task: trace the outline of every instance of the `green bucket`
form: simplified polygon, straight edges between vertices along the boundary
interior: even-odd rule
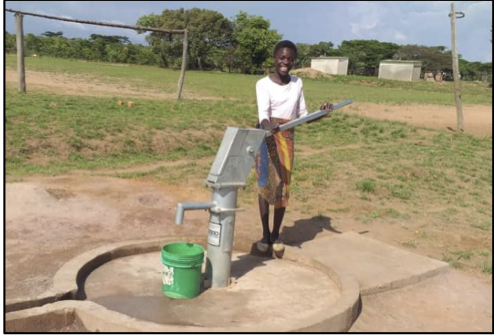
[[[161,260],[163,264],[162,283],[162,293],[166,296],[175,299],[188,299],[196,297],[200,291],[201,268],[204,260],[204,250],[202,246],[191,243],[177,242],[168,244],[163,246],[161,252]]]

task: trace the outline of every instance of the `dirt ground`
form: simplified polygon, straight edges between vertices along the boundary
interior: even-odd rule
[[[360,103],[356,102],[349,107],[348,112],[376,119],[390,120],[404,122],[415,125],[431,128],[454,130],[456,129],[457,121],[456,107],[452,106],[412,105],[388,105],[368,103]],[[492,136],[492,107],[480,105],[467,105],[463,104],[463,111],[465,127],[464,132],[478,136]]]
[[[6,183],[5,270],[6,281],[5,286],[7,300],[41,294],[51,286],[53,276],[63,264],[79,254],[102,245],[121,241],[169,236],[204,236],[207,232],[208,213],[204,211],[188,211],[183,226],[174,225],[175,209],[178,202],[210,201],[211,192],[196,181],[187,181],[179,185],[171,185],[149,179],[128,180],[104,176],[108,170],[87,172],[78,171],[58,176],[22,176],[22,182]],[[356,209],[350,213],[334,213],[329,221],[317,222],[295,209],[288,212],[285,219],[286,227],[282,234],[287,243],[295,246],[318,236],[337,234],[341,231],[365,232],[371,237],[390,244],[396,245],[413,237],[413,232],[429,222],[426,216],[417,216],[415,226],[405,229],[387,225],[370,226],[356,220],[355,216],[366,209],[354,204],[355,200],[342,198],[337,203],[326,205],[335,208],[350,207]],[[364,103],[355,103],[347,112],[379,119],[397,120],[433,128],[456,127],[455,107],[421,105],[401,106]],[[174,98],[157,92],[139,92],[125,86],[114,86],[92,80],[89,85],[84,78],[77,79],[60,74],[51,74],[27,71],[27,86],[60,93],[93,96],[112,96],[116,94],[137,95],[142,98],[165,99]],[[468,106],[464,106],[466,132],[481,136],[492,136],[492,110],[490,106]],[[237,214],[235,234],[256,241],[260,235],[257,207],[252,204],[240,204],[247,210]],[[446,234],[441,233],[441,244],[477,246],[488,247],[492,240],[476,239],[458,232]],[[17,82],[16,72],[6,70],[6,82]],[[152,165],[132,168],[132,170],[151,170],[166,163],[156,163]],[[428,256],[434,256],[434,251],[419,247],[415,252]],[[472,274],[488,282],[493,280],[485,275]]]
[[[89,75],[71,75],[59,73],[31,71],[26,70],[26,85],[28,89],[33,88],[47,92],[78,96],[91,96],[95,97],[116,96],[124,96],[130,98],[137,98],[160,99],[167,100],[176,99],[176,93],[170,93],[158,91],[154,91],[148,88],[144,89],[140,89],[123,82],[117,82],[110,80],[104,82]],[[198,97],[184,88],[182,95],[184,99],[209,100],[223,100],[220,98],[203,96]],[[17,72],[10,69],[5,69],[5,81],[8,83],[18,83],[18,76]]]

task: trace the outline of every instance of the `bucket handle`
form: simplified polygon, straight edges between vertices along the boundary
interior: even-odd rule
[[[199,260],[201,261],[195,261],[188,263],[190,264],[184,263],[183,262],[182,268],[184,268],[188,267],[193,268],[197,267],[202,266],[203,262],[203,260]],[[167,263],[161,257],[161,262],[166,265]],[[174,267],[176,267],[175,265]]]

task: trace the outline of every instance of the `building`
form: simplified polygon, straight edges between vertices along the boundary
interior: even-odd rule
[[[385,79],[405,81],[416,81],[420,80],[421,70],[422,63],[418,61],[407,61],[389,60],[385,60],[380,62],[379,73],[379,78]]]
[[[347,75],[348,71],[348,67],[349,61],[348,57],[320,57],[311,60],[311,68],[322,72],[333,75]]]

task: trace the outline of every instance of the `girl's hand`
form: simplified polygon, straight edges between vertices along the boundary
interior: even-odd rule
[[[279,132],[280,130],[280,125],[278,124],[273,126],[272,127],[270,131],[272,134],[275,134]]]
[[[264,130],[269,131],[273,134],[279,132],[279,124],[273,125],[266,119],[261,122],[261,126]]]
[[[329,112],[333,109],[333,104],[329,103],[330,102],[326,102],[321,105],[320,110],[325,110]]]

